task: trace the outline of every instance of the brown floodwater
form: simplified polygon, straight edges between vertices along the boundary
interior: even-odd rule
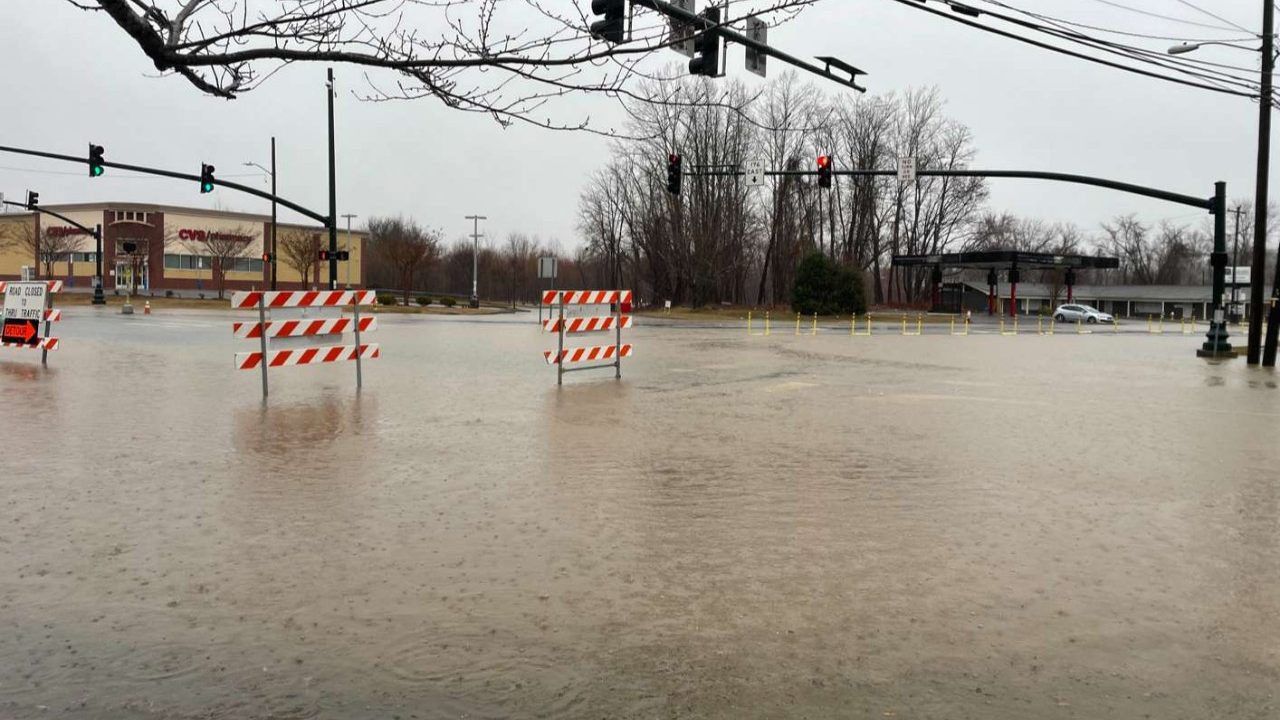
[[[281,369],[272,376],[272,398],[263,405],[257,373],[232,370],[232,354],[254,344],[232,339],[229,314],[170,313],[130,318],[73,307],[58,330],[64,344],[42,371],[33,352],[6,350],[0,361],[4,449],[0,462],[0,717],[171,718],[832,718],[1280,718],[1280,392],[1276,373],[1196,360],[1197,335],[849,337],[847,332],[749,337],[742,330],[643,325],[628,334],[637,347],[619,382],[608,372],[572,374],[561,389],[539,353],[552,345],[527,314],[481,320],[389,315],[376,335],[385,356],[364,366],[365,390],[356,394],[352,365]]]

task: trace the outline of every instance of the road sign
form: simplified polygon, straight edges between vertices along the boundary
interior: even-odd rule
[[[746,182],[749,187],[763,187],[765,184],[765,165],[764,161],[758,160],[745,161],[743,165]]]
[[[690,58],[694,58],[695,52],[693,37],[695,33],[691,25],[672,16],[669,21],[670,31],[667,39],[670,47],[677,52]],[[692,14],[695,14],[695,0],[672,0],[671,4]]]
[[[22,281],[16,282],[0,281],[0,290],[4,295],[2,318],[0,325],[0,345],[7,347],[21,347],[37,349],[44,351],[58,349],[58,339],[41,333],[41,323],[49,324],[61,320],[61,311],[52,309],[50,301],[53,294],[61,291],[63,281]],[[42,352],[42,364],[47,358],[47,352]]]
[[[556,257],[553,256],[539,257],[538,272],[538,279],[556,279],[558,276],[558,262]]]
[[[1250,285],[1251,279],[1251,267],[1247,266],[1240,266],[1238,267],[1230,267],[1226,268],[1226,277],[1225,282],[1229,285],[1234,284],[1240,286],[1246,286]]]
[[[751,47],[745,47],[746,70],[763,77],[767,77],[767,55]],[[752,17],[746,20],[746,34],[749,39],[767,45],[768,39],[768,25],[763,19]]]
[[[0,338],[5,343],[33,345],[39,341],[39,325],[46,315],[48,285],[44,282],[14,282],[6,284],[5,291],[3,313],[3,327],[0,331]]]
[[[39,338],[39,321],[31,318],[12,318],[6,317],[3,322],[2,334],[0,340],[6,343],[31,345],[37,343]]]
[[[898,179],[900,184],[911,184],[915,182],[916,178],[916,158],[912,156],[898,158]]]

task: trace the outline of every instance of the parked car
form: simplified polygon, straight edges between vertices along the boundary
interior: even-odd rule
[[[1058,307],[1054,314],[1055,320],[1059,322],[1077,322],[1081,321],[1089,324],[1104,323],[1114,323],[1114,317],[1088,305],[1070,304],[1065,304]]]

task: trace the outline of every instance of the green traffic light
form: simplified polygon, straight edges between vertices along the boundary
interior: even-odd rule
[[[201,193],[209,193],[213,191],[214,187],[213,183],[202,183],[201,188]]]
[[[91,176],[96,177],[103,175],[104,171],[103,167],[99,165],[93,165],[91,168]]]

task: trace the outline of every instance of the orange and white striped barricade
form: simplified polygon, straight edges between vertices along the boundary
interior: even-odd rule
[[[41,281],[0,281],[0,291],[3,295],[3,323],[0,332],[0,346],[18,348],[37,349],[41,350],[41,365],[47,365],[48,351],[58,349],[59,339],[51,336],[51,324],[61,320],[61,310],[53,308],[53,295],[62,291],[64,281],[58,280]]]
[[[632,328],[634,321],[630,314],[633,294],[631,290],[583,291],[553,291],[543,292],[541,304],[549,307],[552,317],[543,323],[544,331],[557,333],[558,342],[557,349],[543,352],[546,363],[557,366],[557,382],[562,385],[564,372],[614,367],[616,379],[621,377],[621,358],[631,356],[633,345],[621,343],[621,330]],[[565,348],[565,335],[610,331],[614,333],[615,343],[611,345]],[[565,306],[585,306],[608,305],[613,307],[612,314],[600,316],[565,317]],[[566,364],[592,362],[589,366],[566,368]]]
[[[239,352],[235,354],[235,368],[243,370],[261,369],[264,398],[268,395],[268,368],[274,368],[355,360],[357,388],[362,387],[362,360],[380,357],[380,345],[362,343],[360,334],[377,330],[377,317],[360,315],[360,305],[374,305],[377,293],[367,290],[334,290],[330,291],[247,291],[234,293],[231,302],[233,309],[258,309],[258,322],[233,322],[233,334],[238,339],[258,339],[260,350],[255,352]],[[350,331],[354,337],[354,345],[343,344],[343,336]],[[342,308],[353,306],[353,317],[343,317]]]

